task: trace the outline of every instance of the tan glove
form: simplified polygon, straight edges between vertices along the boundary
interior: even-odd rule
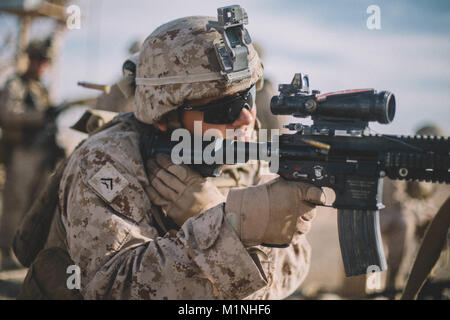
[[[147,166],[148,174],[151,185],[145,189],[151,201],[162,208],[168,216],[172,218],[179,227],[188,219],[225,201],[225,197],[220,192],[213,183],[202,177],[199,173],[185,165],[176,165],[172,163],[169,156],[164,154],[156,154],[156,161],[152,159],[147,161]]]
[[[258,245],[262,243],[274,245],[284,245],[290,243],[295,232],[305,233],[309,231],[311,221],[315,215],[314,204],[325,204],[325,196],[321,189],[309,184],[297,182],[290,182],[279,177],[266,183],[257,186],[230,190],[227,199],[225,208],[226,218],[238,235],[245,246]]]

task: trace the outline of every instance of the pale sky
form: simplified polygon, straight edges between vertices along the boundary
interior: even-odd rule
[[[312,88],[324,92],[354,88],[372,88],[391,91],[397,96],[397,116],[391,125],[371,125],[377,132],[411,134],[420,123],[434,122],[450,133],[450,1],[408,1],[404,0],[388,1],[327,0],[317,1],[263,1],[259,0],[233,1],[206,0],[202,1],[184,1],[178,0],[156,1],[132,0],[128,1],[110,0],[80,0],[72,2],[80,6],[82,16],[81,29],[66,31],[62,53],[57,63],[55,99],[59,100],[95,94],[96,92],[78,87],[76,83],[80,80],[112,84],[119,76],[122,62],[126,58],[129,45],[136,39],[142,40],[161,24],[183,16],[198,15],[217,16],[216,7],[234,4],[239,4],[246,9],[249,17],[248,29],[253,39],[263,46],[265,73],[275,83],[289,83],[295,72],[309,73]],[[366,11],[369,5],[379,5],[381,30],[368,30],[366,22],[369,16]],[[15,27],[13,18],[1,15],[0,26]],[[42,22],[33,28],[33,35],[40,36],[48,23]]]

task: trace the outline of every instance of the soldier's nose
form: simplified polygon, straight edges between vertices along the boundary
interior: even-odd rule
[[[238,128],[243,126],[251,124],[253,120],[253,116],[251,112],[248,109],[244,108],[241,111],[241,112],[238,119],[237,119],[232,123],[232,127]]]

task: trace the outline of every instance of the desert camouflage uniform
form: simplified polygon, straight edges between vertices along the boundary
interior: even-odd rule
[[[283,298],[295,291],[305,277],[309,267],[310,249],[304,235],[297,234],[288,249],[271,249],[257,246],[246,248],[224,218],[224,203],[220,204],[187,220],[180,228],[171,228],[166,223],[167,233],[159,221],[166,219],[149,199],[145,190],[150,185],[140,151],[139,131],[127,122],[122,122],[93,135],[72,154],[62,177],[59,190],[59,203],[46,246],[50,248],[59,247],[68,252],[73,263],[79,266],[81,271],[81,293],[84,299],[204,299]],[[135,115],[141,122],[151,125],[170,112],[177,109],[187,101],[235,94],[249,88],[262,78],[263,69],[256,52],[250,43],[248,57],[251,76],[230,85],[222,78],[213,43],[220,36],[215,30],[207,31],[206,24],[213,17],[187,17],[172,21],[158,28],[147,38],[139,56],[136,79]],[[211,179],[225,195],[231,187],[253,185],[262,179],[262,169],[253,164],[225,168],[222,177]],[[221,75],[217,80],[194,83],[190,82],[164,86],[144,86],[137,81],[158,77],[197,74]],[[58,285],[66,285],[63,278]]]
[[[55,215],[47,246],[66,248],[74,263],[81,268],[81,292],[85,299],[238,299],[247,298],[255,299],[278,299],[286,297],[297,289],[307,274],[310,260],[310,248],[304,235],[296,235],[289,248],[279,249],[260,247],[245,248],[230,226],[224,220],[224,210],[222,204],[186,221],[179,231],[171,230],[163,235],[158,233],[154,216],[155,210],[144,190],[149,183],[139,150],[139,135],[128,123],[120,123],[93,136],[74,152],[64,173],[59,192],[59,214]],[[221,177],[211,179],[225,195],[231,187],[248,186],[258,183],[264,171],[257,162],[253,164],[226,167]]]
[[[47,165],[48,155],[46,151],[41,149],[36,143],[37,135],[42,125],[42,113],[49,105],[49,95],[47,90],[39,81],[18,75],[7,81],[0,103],[0,114],[2,122],[3,138],[6,145],[6,180],[3,195],[3,210],[0,222],[0,248],[10,248],[15,231],[24,214],[31,204],[36,193],[44,184],[49,172]]]

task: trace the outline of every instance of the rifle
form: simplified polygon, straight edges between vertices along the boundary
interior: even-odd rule
[[[450,183],[449,162],[450,142],[447,137],[377,135],[369,135],[368,124],[372,120],[386,125],[394,120],[396,105],[395,96],[388,91],[377,92],[373,89],[349,90],[321,95],[319,91],[309,92],[309,79],[306,75],[296,74],[290,85],[279,85],[280,95],[272,98],[271,103],[272,114],[289,114],[295,117],[312,117],[313,125],[309,127],[291,123],[287,128],[298,131],[293,134],[281,135],[279,147],[280,161],[280,175],[287,179],[311,183],[319,187],[328,187],[334,190],[336,197],[333,207],[338,210],[338,228],[340,244],[346,275],[351,276],[377,271],[387,270],[379,228],[379,210],[383,208],[382,201],[382,179],[386,177],[396,180],[410,180],[446,183]],[[309,147],[316,155],[306,160],[301,156],[301,150]]]
[[[313,121],[312,126],[306,126],[293,122],[286,127],[297,132],[290,134],[279,135],[279,144],[230,141],[225,139],[219,148],[216,142],[215,150],[225,157],[227,153],[234,153],[232,163],[238,162],[238,153],[245,153],[245,161],[252,159],[262,159],[261,155],[278,155],[279,163],[278,174],[285,179],[310,183],[318,187],[327,187],[334,190],[336,198],[332,206],[337,209],[339,240],[346,276],[352,276],[386,270],[386,261],[383,250],[379,224],[379,210],[384,208],[381,197],[384,177],[396,180],[424,181],[446,183],[450,183],[450,142],[448,137],[377,135],[369,134],[368,123],[372,121],[387,124],[394,120],[396,103],[394,94],[386,91],[378,92],[372,89],[348,90],[324,94],[316,90],[309,91],[309,76],[297,73],[290,84],[279,85],[280,94],[271,98],[271,112],[276,115],[290,115],[303,118],[310,117]],[[145,159],[157,153],[165,153],[170,154],[176,143],[170,140],[170,133],[159,132],[153,128],[149,128],[150,132],[141,139],[141,151]],[[213,176],[219,174],[221,163],[193,165],[204,176]],[[192,150],[191,158],[200,151]],[[253,149],[259,152],[249,152]],[[203,142],[202,149],[206,148]]]

